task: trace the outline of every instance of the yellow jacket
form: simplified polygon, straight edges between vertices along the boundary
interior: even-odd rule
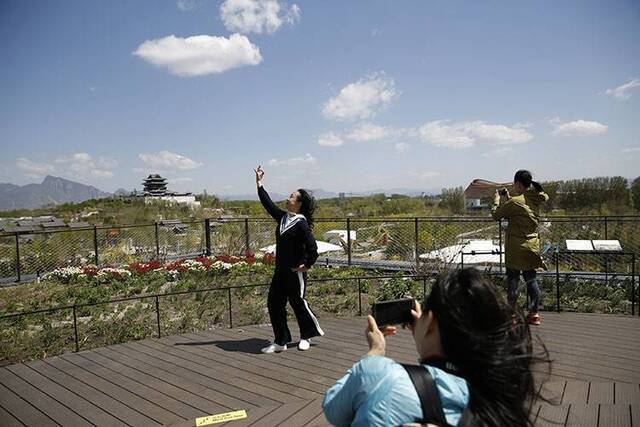
[[[531,188],[521,195],[512,197],[504,203],[494,203],[491,210],[493,219],[498,220],[503,218],[508,220],[505,242],[505,266],[512,269],[526,271],[546,267],[539,254],[540,250],[538,231],[539,214],[541,205],[549,199],[547,194]]]

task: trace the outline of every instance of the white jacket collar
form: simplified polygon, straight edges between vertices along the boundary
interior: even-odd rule
[[[297,214],[291,215],[288,212],[287,214],[283,216],[280,225],[280,234],[282,234],[292,227],[296,223],[301,220],[306,220],[305,216],[301,214]]]

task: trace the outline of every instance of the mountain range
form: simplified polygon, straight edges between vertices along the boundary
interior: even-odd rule
[[[109,197],[113,194],[99,190],[95,187],[83,184],[62,178],[47,175],[40,184],[28,184],[23,186],[7,183],[0,183],[0,211],[23,209],[34,209],[49,205],[57,205],[65,203],[79,203],[91,199],[96,199]],[[420,190],[399,188],[383,190],[383,189],[359,192],[346,192],[344,196],[349,197],[365,196],[383,193],[388,195],[393,194],[402,194],[412,196],[419,196],[423,194],[438,194],[437,190],[430,189]],[[338,198],[340,193],[315,188],[312,192],[317,199]],[[257,200],[257,193],[250,194],[224,195],[220,197],[225,200]],[[273,200],[284,200],[289,196],[274,192],[270,194]],[[126,195],[130,193],[123,189],[118,189],[114,195]]]
[[[87,185],[68,180],[63,178],[51,176],[46,176],[41,184],[29,184],[22,186],[6,183],[0,183],[0,210],[31,209],[42,207],[48,205],[56,205],[66,203],[79,203],[91,199],[95,199],[109,197],[111,194],[102,191],[92,186]]]
[[[440,194],[440,190],[436,189],[426,189],[422,190],[402,188],[395,188],[391,189],[376,189],[367,191],[355,192],[345,192],[345,197],[363,197],[378,194],[387,194],[385,195],[399,194],[414,197],[425,195],[435,195]],[[252,194],[233,194],[219,196],[225,200],[258,200],[257,192]],[[321,189],[312,189],[311,191],[316,199],[338,198],[340,193],[336,192],[328,191]],[[274,192],[269,192],[270,196],[273,200],[278,201],[288,198],[288,195],[286,195]]]

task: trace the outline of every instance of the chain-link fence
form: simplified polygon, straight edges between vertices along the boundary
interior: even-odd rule
[[[0,234],[0,281],[7,283],[29,280],[60,267],[89,265],[116,266],[152,260],[169,261],[206,254],[243,256],[248,253],[258,254],[274,251],[276,222],[269,218],[220,218],[184,223],[171,221],[131,226],[115,226],[16,234]],[[348,218],[318,218],[313,229],[314,237],[321,242],[319,263],[335,265],[355,265],[383,270],[439,269],[454,266],[475,264],[472,257],[462,259],[462,254],[477,251],[495,251],[497,256],[483,258],[482,265],[502,271],[503,258],[499,253],[503,251],[506,222],[501,224],[486,217]],[[640,216],[600,217],[563,217],[541,218],[539,229],[542,256],[550,266],[554,252],[563,249],[566,239],[600,240],[619,239],[624,251],[640,254]],[[605,260],[585,257],[581,262],[583,271],[607,273],[624,271],[617,259]]]

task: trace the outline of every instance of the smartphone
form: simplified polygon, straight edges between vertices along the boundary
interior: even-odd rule
[[[414,298],[404,298],[395,300],[376,302],[372,308],[372,315],[379,326],[387,326],[399,324],[409,324],[413,322],[411,311],[414,307]]]

